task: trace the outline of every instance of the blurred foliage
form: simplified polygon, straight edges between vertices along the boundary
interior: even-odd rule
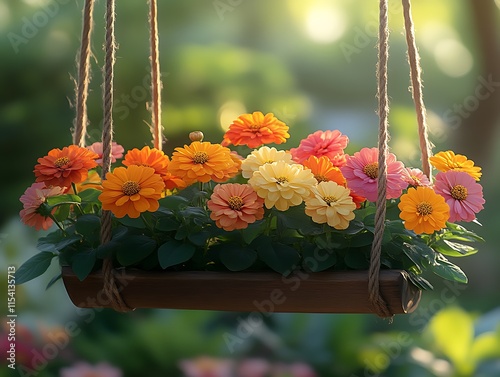
[[[229,5],[223,12],[210,1],[188,0],[163,0],[159,2],[160,47],[163,78],[163,122],[167,139],[166,152],[186,142],[188,131],[203,128],[209,141],[220,141],[223,125],[243,111],[272,111],[291,126],[291,145],[315,129],[338,129],[351,137],[351,151],[376,144],[377,123],[375,90],[377,4],[373,1],[330,0],[218,1]],[[396,319],[388,334],[386,324],[367,316],[277,315],[265,319],[263,330],[246,341],[236,357],[271,354],[278,361],[301,359],[312,364],[322,376],[364,375],[378,373],[388,376],[498,376],[498,355],[492,352],[499,314],[476,317],[455,309],[440,314],[424,332],[425,324],[443,307],[458,303],[468,310],[491,310],[499,303],[497,266],[500,260],[495,248],[499,241],[500,209],[496,196],[500,183],[496,172],[500,154],[492,149],[483,164],[486,207],[479,220],[485,225],[474,229],[488,241],[463,267],[471,281],[467,289],[437,285],[435,295],[426,294],[417,312]],[[21,208],[18,198],[33,181],[32,171],[37,159],[53,148],[70,144],[73,118],[75,56],[79,46],[82,0],[0,0],[0,133],[0,156],[4,162],[0,192],[2,198],[0,250],[2,265],[16,264],[33,254],[33,232],[21,226],[15,217]],[[126,375],[179,375],[175,360],[199,355],[228,356],[222,333],[238,329],[238,314],[140,311],[126,316],[97,311],[91,323],[81,323],[82,333],[71,340],[71,345],[50,369],[40,371],[39,376],[56,376],[58,367],[82,359],[95,363],[107,358],[127,369]],[[431,138],[440,150],[451,147],[452,136],[462,129],[451,128],[447,114],[474,94],[481,72],[480,51],[467,0],[420,0],[413,5],[419,47],[421,51]],[[149,144],[148,45],[147,9],[144,2],[123,1],[117,3],[117,39],[119,44],[115,86],[115,138],[128,149]],[[417,166],[419,155],[402,30],[400,2],[390,2],[391,42],[390,78],[392,150],[405,162]],[[61,283],[44,293],[44,284],[28,284],[18,290],[20,323],[57,325],[86,319],[70,305]],[[104,1],[96,2],[92,68],[89,103],[89,143],[99,139],[102,119],[101,78]],[[457,321],[462,321],[464,334],[460,344]],[[436,325],[440,321],[450,321],[455,327]],[[483,360],[481,355],[496,355],[496,360]],[[471,335],[471,323],[476,331]]]

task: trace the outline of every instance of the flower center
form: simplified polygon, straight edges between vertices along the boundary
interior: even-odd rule
[[[418,204],[417,203],[416,210],[417,214],[421,216],[424,216],[429,215],[433,212],[433,208],[431,204],[427,202],[422,202]]]
[[[58,168],[60,168],[65,165],[69,163],[70,161],[70,159],[68,157],[64,156],[59,158],[54,161],[54,165]]]
[[[276,182],[281,185],[282,184],[288,182],[288,178],[286,177],[278,177],[277,179],[276,177]]]
[[[140,190],[140,186],[137,182],[133,181],[127,181],[123,183],[122,187],[122,191],[125,195],[130,196],[137,194]]]
[[[363,172],[369,177],[373,179],[377,178],[378,176],[378,162],[373,162],[375,163],[368,164],[363,168]]]
[[[193,162],[197,164],[202,164],[206,163],[209,159],[209,155],[205,152],[203,151],[199,151],[195,153],[193,157]]]
[[[468,191],[467,188],[462,185],[455,185],[451,190],[451,196],[456,200],[464,200],[466,199],[468,195]]]
[[[271,164],[275,162],[274,160],[267,160],[266,162],[265,160],[263,164]]]
[[[256,131],[260,129],[261,127],[261,125],[255,124],[251,124],[249,127],[251,130]]]
[[[323,197],[323,199],[327,204],[328,205],[330,206],[332,202],[333,203],[336,202],[338,199],[336,197],[332,196],[327,196]]]
[[[228,200],[229,207],[233,210],[240,211],[244,203],[242,198],[239,196],[231,196]]]
[[[314,176],[318,183],[323,182],[328,182],[329,180],[329,179],[322,175],[316,175]]]

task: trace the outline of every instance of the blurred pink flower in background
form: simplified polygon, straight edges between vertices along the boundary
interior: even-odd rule
[[[102,142],[96,142],[86,148],[88,149],[95,153],[99,156],[95,161],[100,165],[102,166],[103,161],[102,156],[103,158],[103,146]],[[112,142],[111,163],[115,163],[117,159],[121,159],[123,156],[124,150],[123,146],[120,145],[115,142]]]
[[[237,369],[237,377],[267,377],[271,369],[271,365],[267,360],[263,359],[246,359],[242,360]]]
[[[53,224],[53,220],[49,217],[44,216],[39,213],[39,207],[44,203],[47,198],[63,194],[65,189],[57,186],[46,188],[44,182],[33,183],[29,188],[27,188],[19,200],[23,203],[23,208],[20,212],[22,222],[33,227],[37,230],[42,230],[40,229],[48,230]]]
[[[313,369],[307,364],[298,362],[291,364],[286,364],[278,363],[273,366],[271,377],[317,377],[317,375]]]
[[[414,187],[421,186],[430,186],[430,182],[428,178],[420,169],[416,168],[411,168],[405,167],[403,170],[403,178],[409,185]]]
[[[186,377],[233,377],[232,371],[234,366],[234,362],[226,359],[218,359],[205,356],[197,357],[199,358],[182,360],[179,363],[179,367]]]
[[[114,367],[106,363],[100,363],[94,366],[84,362],[79,362],[70,367],[64,368],[60,370],[60,377],[122,377],[123,375],[121,370]]]

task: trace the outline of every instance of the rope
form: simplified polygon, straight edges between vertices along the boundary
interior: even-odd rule
[[[115,28],[115,0],[107,0],[106,11],[106,19],[105,54],[103,94],[103,111],[104,119],[102,136],[103,150],[102,180],[111,169],[111,161],[113,126],[113,119],[112,115],[113,103],[113,85],[115,54],[116,48],[114,26]],[[113,308],[117,311],[124,312],[132,310],[124,301],[116,284],[114,277],[113,263],[111,259],[105,259],[103,264],[104,292],[111,301]],[[101,226],[101,245],[110,241],[112,229],[112,219],[110,211],[102,211]]]
[[[431,144],[428,138],[428,132],[426,120],[426,108],[423,100],[420,58],[416,44],[414,26],[411,11],[411,4],[410,0],[402,0],[407,43],[408,47],[408,59],[410,67],[410,74],[412,85],[412,94],[417,115],[418,128],[420,145],[423,171],[432,183],[432,168],[428,156],[432,155]]]
[[[378,95],[379,107],[378,111],[379,119],[379,139],[378,143],[379,147],[378,170],[378,188],[377,207],[375,217],[375,227],[374,240],[372,245],[368,281],[369,297],[370,301],[378,315],[383,318],[392,317],[392,314],[380,293],[379,278],[382,243],[385,225],[387,180],[387,164],[386,160],[388,149],[388,126],[389,103],[387,89],[387,72],[389,49],[388,4],[388,0],[380,0],[379,50],[377,71],[378,83]]]
[[[85,141],[87,122],[87,107],[88,87],[90,80],[90,58],[91,52],[90,43],[93,24],[93,16],[94,0],[85,0],[85,3],[83,13],[83,21],[81,43],[78,67],[78,78],[76,90],[76,110],[75,127],[73,137],[73,143],[81,147],[85,147]]]
[[[153,144],[154,148],[161,150],[162,148],[162,136],[161,113],[161,92],[162,86],[160,73],[159,50],[158,43],[159,45],[159,37],[157,17],[157,0],[150,0],[150,14],[149,18],[150,26],[150,45],[151,72],[152,110],[152,124]]]

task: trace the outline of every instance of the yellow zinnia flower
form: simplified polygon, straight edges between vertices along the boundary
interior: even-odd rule
[[[165,187],[162,179],[160,175],[156,174],[153,168],[142,166],[132,165],[127,168],[123,167],[119,167],[106,174],[106,180],[102,182],[103,192],[99,195],[99,199],[102,203],[103,210],[110,210],[116,217],[121,218],[127,215],[132,218],[140,217],[140,213],[148,211],[153,212],[159,208],[159,200]]]
[[[184,180],[187,184],[191,184],[195,182],[208,182],[212,180],[219,183],[223,183],[233,176],[238,172],[239,165],[231,155],[231,151],[227,148],[223,147],[219,144],[213,144],[209,142],[202,142],[196,141],[181,148],[176,148],[172,156],[168,169],[172,174]]]
[[[311,171],[298,164],[288,164],[283,161],[278,161],[273,163],[260,166],[258,171],[255,172],[248,182],[254,189],[259,197],[264,198],[266,208],[270,209],[274,206],[281,211],[285,211],[291,206],[295,206],[301,204],[303,200],[311,195],[311,190],[316,184],[316,180]]]
[[[314,196],[310,197],[305,200],[306,205],[305,209],[305,213],[312,218],[313,221],[319,224],[327,223],[330,226],[340,230],[345,229],[349,226],[349,221],[353,220],[355,216],[354,212],[356,205],[350,195],[350,190],[332,181],[324,181],[319,183],[313,191]]]
[[[400,217],[404,222],[405,228],[413,231],[418,234],[426,233],[431,234],[445,227],[450,215],[450,209],[444,198],[440,195],[435,193],[432,188],[420,186],[416,188],[410,188],[406,194],[402,195],[398,206],[401,211]]]
[[[278,161],[284,161],[289,164],[293,163],[291,154],[285,151],[278,151],[275,147],[270,148],[270,147],[265,146],[253,151],[242,163],[241,167],[242,171],[242,176],[245,178],[249,178],[253,175],[254,171],[258,171],[259,167],[267,163],[272,163]]]
[[[457,155],[452,151],[443,151],[445,152],[440,152],[429,158],[429,160],[434,167],[440,171],[445,172],[450,170],[461,171],[468,173],[471,176],[478,182],[482,174],[481,172],[481,168],[477,166],[474,166],[474,162],[472,160],[468,160],[466,156],[458,154]]]

